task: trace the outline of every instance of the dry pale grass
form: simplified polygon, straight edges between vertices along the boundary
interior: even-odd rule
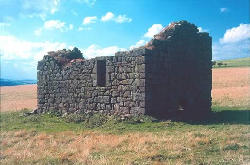
[[[1,112],[12,111],[16,111],[21,110],[25,108],[31,109],[35,109],[37,105],[37,85],[19,85],[21,86],[0,87],[1,95],[0,100],[1,98]]]
[[[132,164],[137,162],[139,164],[160,164],[162,161],[165,164],[186,164],[183,162],[192,162],[192,164],[201,163],[204,161],[208,164],[218,163],[217,160],[224,162],[235,162],[242,163],[250,161],[249,156],[243,148],[249,146],[246,139],[249,138],[250,133],[246,134],[247,127],[240,128],[240,131],[245,133],[244,134],[238,135],[231,133],[236,129],[232,127],[224,131],[209,130],[201,129],[203,130],[188,132],[189,131],[180,132],[182,131],[154,133],[147,132],[137,133],[130,133],[119,135],[109,134],[94,132],[83,132],[79,133],[73,132],[49,133],[39,133],[30,131],[2,132],[1,146],[2,146],[0,162],[4,164],[14,164],[18,163],[25,164],[53,164],[53,162],[69,164],[73,163],[80,164]],[[237,151],[231,150],[223,150],[227,146],[236,144],[240,147]],[[240,139],[245,139],[244,143]]]
[[[213,105],[219,106],[238,107],[249,107],[250,97],[250,69],[249,67],[246,67],[242,68],[227,68],[213,69],[213,86],[212,93]]]

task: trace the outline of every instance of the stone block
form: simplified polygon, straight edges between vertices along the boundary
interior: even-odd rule
[[[126,98],[131,96],[131,92],[129,91],[125,91],[123,95],[123,97],[125,97]]]

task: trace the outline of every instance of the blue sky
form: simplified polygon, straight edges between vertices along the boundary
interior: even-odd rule
[[[204,31],[209,32],[213,39],[213,60],[228,59],[250,56],[249,47],[250,43],[249,0],[174,0],[73,0],[0,0],[0,45],[1,67],[1,78],[16,79],[36,79],[36,69],[37,61],[42,59],[43,55],[48,51],[66,48],[78,47],[83,53],[86,58],[90,58],[105,55],[114,55],[115,52],[121,50],[128,50],[143,45],[148,41],[165,26],[174,21],[186,20],[197,25],[200,31]]]

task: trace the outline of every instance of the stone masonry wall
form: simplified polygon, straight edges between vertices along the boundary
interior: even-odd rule
[[[162,117],[177,111],[182,110],[188,115],[197,118],[208,113],[211,109],[212,70],[212,40],[208,33],[203,33],[199,32],[196,26],[186,21],[175,22],[166,27],[149,42],[144,46],[130,51],[118,52],[114,56],[104,57],[100,57],[88,60],[76,60],[65,65],[61,65],[53,56],[46,55],[43,60],[38,63],[38,111],[41,113],[52,110],[56,110],[62,114],[67,113],[81,113],[98,112],[121,115],[128,114],[134,115],[145,114]],[[98,80],[101,73],[105,73],[106,83],[102,86]],[[104,61],[104,68],[98,69],[98,61]],[[78,52],[76,48],[75,52]]]
[[[145,54],[144,49],[139,49],[129,52],[131,54],[126,56],[117,54],[116,56],[104,57],[100,57],[84,61],[77,61],[73,62],[68,66],[60,66],[54,58],[50,56],[44,56],[43,60],[39,62],[38,67],[38,108],[39,112],[46,112],[50,110],[58,110],[61,114],[68,113],[77,113],[100,112],[114,114],[144,114],[145,108],[145,65],[144,56]],[[101,87],[97,86],[97,60],[102,60],[106,61],[106,83],[105,87]]]

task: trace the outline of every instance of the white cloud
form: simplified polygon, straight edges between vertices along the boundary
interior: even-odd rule
[[[59,8],[60,0],[26,0],[22,0],[21,3],[21,11],[22,15],[26,15],[30,17],[38,16],[42,18],[44,20],[48,13],[51,14],[53,14],[59,10]]]
[[[0,22],[0,28],[2,28],[7,27],[11,25],[10,23]]]
[[[43,56],[47,54],[47,52],[52,51],[59,50],[67,47],[68,46],[64,43],[54,42],[45,41],[47,42],[33,42],[25,40],[22,40],[13,36],[7,35],[3,36],[0,36],[0,47],[1,65],[1,69],[2,77],[6,78],[17,79],[35,79],[37,70],[36,71],[37,62],[43,58]]]
[[[42,33],[42,28],[39,28],[35,30],[34,33],[36,36],[40,36]]]
[[[130,46],[130,50],[136,48],[137,48],[146,44],[146,41],[144,40],[140,40],[134,45]]]
[[[53,50],[57,50],[62,49],[66,47],[66,44],[64,43],[57,43],[59,42],[52,43],[47,41],[45,42],[32,42],[19,39],[13,36],[5,35],[7,36],[0,36],[0,52],[2,56],[1,57],[2,60],[16,60],[29,59],[32,61],[34,61],[41,60],[43,56],[44,55],[49,51]]]
[[[105,22],[109,21],[113,21],[117,23],[126,23],[126,22],[128,23],[132,21],[132,18],[130,18],[125,15],[121,15],[115,16],[116,15],[111,12],[107,12],[104,16],[101,17],[101,21]]]
[[[47,54],[47,52],[52,51],[60,50],[66,48],[72,48],[72,46],[68,46],[66,43],[54,42],[48,42],[50,41],[42,42],[33,42],[17,38],[14,36],[7,35],[5,36],[0,36],[0,46],[1,66],[2,76],[10,78],[16,78],[23,79],[28,78],[35,79],[37,70],[36,71],[37,62],[43,58],[43,56]],[[118,51],[122,51],[126,50],[117,46],[112,46],[103,48],[97,45],[93,44],[88,47],[84,50],[81,50],[86,58],[93,58],[99,56],[110,56],[114,55]]]
[[[47,29],[51,30],[52,29],[57,29],[62,30],[65,26],[65,22],[63,22],[59,20],[51,20],[44,22],[44,28]]]
[[[250,39],[250,24],[240,24],[238,27],[234,27],[230,29],[226,30],[225,34],[224,34],[223,38],[220,39],[220,43],[229,43],[238,42],[243,40]]]
[[[133,20],[125,15],[118,15],[118,17],[114,20],[118,23],[121,23],[130,22]]]
[[[93,23],[96,23],[97,17],[95,16],[91,16],[89,17],[85,17],[83,20],[83,24],[85,25]]]
[[[126,50],[124,48],[120,48],[116,46],[112,46],[104,48],[101,48],[100,46],[93,44],[91,45],[87,48],[84,50],[80,50],[82,51],[84,56],[88,59],[100,56],[109,56],[116,55],[114,54],[118,51],[122,51]]]
[[[69,24],[69,26],[66,26],[66,23],[59,20],[47,20],[49,21],[45,21],[43,27],[41,27],[35,30],[34,33],[36,36],[40,36],[44,30],[59,30],[61,32],[65,32],[71,30],[73,30],[74,26],[73,24]]]
[[[74,28],[73,24],[70,24],[69,26],[69,30],[72,30]]]
[[[233,58],[250,57],[250,51],[249,47],[250,43],[250,40],[244,40],[239,42],[233,43],[228,43],[224,44],[218,43],[214,43],[212,47],[213,51],[213,60],[231,59]]]
[[[198,27],[199,32],[203,32],[203,31],[202,27]]]
[[[156,34],[160,32],[163,28],[164,27],[160,24],[153,24],[144,35],[144,37],[151,38]]]
[[[131,50],[132,49],[140,47],[146,44],[148,40],[152,38],[155,34],[159,33],[163,28],[164,27],[160,24],[153,24],[149,29],[148,27],[148,31],[144,34],[143,38],[144,36],[145,38],[138,41],[135,45],[131,45],[129,49]]]
[[[92,28],[90,27],[78,27],[78,31],[82,31],[87,30],[85,31],[92,30]]]
[[[213,44],[213,58],[214,60],[223,59],[237,58],[244,57],[249,57],[250,55],[250,51],[249,47],[250,43],[250,24],[240,24],[239,26],[226,30],[226,32],[224,34],[223,38],[220,39],[219,42]]]
[[[208,32],[210,30],[205,29],[201,28],[203,27],[198,27],[199,32]]]
[[[1,13],[0,18],[0,20],[4,20],[5,17],[10,16],[11,16],[16,19],[21,16],[22,17],[28,17],[32,18],[35,17],[39,17],[43,20],[45,20],[49,15],[53,15],[54,14],[60,10],[61,5],[64,5],[65,0],[0,0],[0,5],[2,10],[3,8],[5,12]],[[91,7],[96,3],[96,0],[74,0],[74,2],[83,3],[88,6]],[[10,8],[14,8],[11,11]],[[81,4],[75,4],[78,5],[83,5]]]
[[[79,31],[83,31],[83,27],[79,27],[78,30]]]
[[[228,8],[220,8],[220,12],[223,13],[228,11]]]
[[[84,3],[91,7],[95,5],[94,4],[96,3],[96,0],[76,0],[77,2]]]
[[[105,22],[113,19],[115,15],[111,12],[107,12],[104,16],[101,17],[101,21]]]

